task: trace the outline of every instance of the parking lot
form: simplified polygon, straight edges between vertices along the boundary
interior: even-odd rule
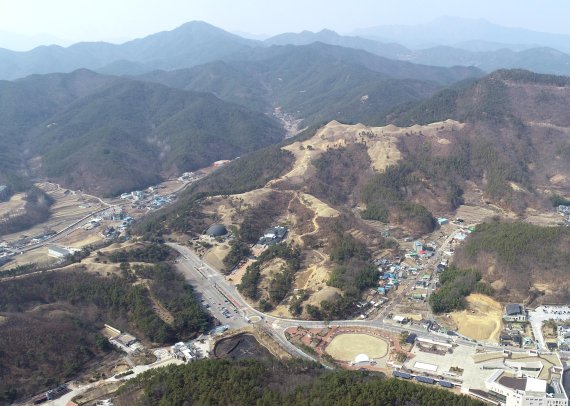
[[[546,344],[542,332],[542,325],[546,320],[565,321],[570,321],[570,306],[550,305],[541,305],[534,310],[528,312],[528,318],[532,328],[536,341],[538,342],[541,349],[546,349]]]
[[[203,306],[223,325],[227,325],[231,328],[240,328],[247,324],[240,310],[226,297],[221,292],[217,287],[216,283],[216,279],[200,260],[195,258],[186,257],[178,262],[177,267],[186,278],[186,279],[195,289],[195,291]],[[223,275],[218,277],[223,279]]]

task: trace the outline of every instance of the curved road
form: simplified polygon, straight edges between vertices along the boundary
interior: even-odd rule
[[[251,306],[241,295],[235,286],[227,282],[224,276],[210,265],[202,260],[194,251],[183,245],[172,243],[166,244],[180,253],[181,257],[178,261],[178,269],[195,289],[205,297],[214,298],[219,294],[233,304],[243,315],[243,319],[236,320],[232,319],[229,323],[231,327],[240,327],[245,325],[252,316],[258,316],[262,321],[273,333],[273,337],[286,349],[292,354],[297,354],[308,359],[315,360],[314,358],[303,352],[287,340],[285,336],[285,329],[292,327],[301,326],[307,328],[320,328],[332,325],[348,327],[364,327],[380,329],[396,333],[405,331],[415,333],[419,337],[429,338],[449,341],[450,337],[442,334],[430,332],[423,329],[410,326],[402,327],[387,323],[383,320],[345,320],[326,322],[328,321],[312,321],[282,318],[263,313]],[[454,341],[458,344],[495,351],[500,350],[499,346],[484,345],[475,341],[456,337]]]

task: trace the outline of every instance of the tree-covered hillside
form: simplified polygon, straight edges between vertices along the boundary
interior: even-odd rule
[[[0,185],[4,182],[16,186],[26,166],[25,158],[22,153],[30,132],[37,126],[49,124],[48,120],[53,115],[78,99],[98,91],[111,84],[116,78],[97,74],[86,70],[79,70],[70,74],[34,75],[16,82],[0,81],[0,145]]]
[[[542,75],[520,70],[506,70],[496,72],[478,81],[443,90],[427,100],[408,106],[401,106],[387,116],[387,121],[402,126],[425,124],[452,119],[466,124],[441,133],[436,137],[425,137],[419,132],[411,132],[401,139],[399,148],[403,151],[408,161],[423,172],[424,176],[440,189],[453,184],[460,189],[464,187],[466,180],[473,181],[484,193],[486,200],[521,214],[527,207],[548,207],[550,194],[566,195],[570,193],[570,185],[565,177],[570,171],[570,161],[566,152],[569,146],[566,129],[570,124],[567,112],[563,107],[570,101],[570,81],[566,77]],[[560,181],[553,180],[558,173]]]
[[[87,71],[79,71],[74,73],[30,77],[16,82],[0,82],[6,91],[0,94],[0,141],[6,141],[0,154],[6,155],[6,159],[0,161],[0,173],[43,176],[66,186],[105,196],[145,187],[171,175],[208,166],[216,160],[229,159],[281,141],[284,133],[276,121],[262,114],[221,100],[212,95],[173,89],[160,85],[100,75]]]
[[[543,295],[548,295],[540,300],[548,303],[557,302],[564,302],[568,300],[567,276],[570,271],[570,255],[567,248],[570,241],[570,231],[565,227],[545,227],[519,222],[503,222],[493,221],[479,226],[457,253],[454,261],[458,266],[474,268],[490,282],[495,282],[497,296],[504,300],[524,300],[530,295],[534,298]]]
[[[385,113],[398,104],[420,100],[432,94],[442,86],[472,77],[479,77],[481,72],[471,68],[437,68],[386,59],[366,52],[353,49],[316,43],[303,46],[278,46],[251,49],[219,61],[185,70],[166,72],[153,72],[139,77],[139,79],[152,81],[183,89],[212,92],[224,100],[235,102],[260,111],[270,111],[277,105],[284,111],[304,121],[306,125],[334,119],[346,122],[363,122],[374,125]]]
[[[157,369],[136,378],[118,391],[120,395],[115,401],[120,405],[132,404],[145,405],[173,405],[196,404],[221,405],[332,405],[399,405],[416,406],[457,405],[467,406],[484,405],[480,401],[444,390],[395,379],[387,379],[381,374],[351,371],[328,371],[316,365],[297,360],[284,363],[247,360],[242,361],[204,360],[187,365]]]
[[[100,360],[111,348],[107,340],[100,333],[106,323],[134,335],[145,343],[167,344],[192,338],[210,328],[210,317],[195,298],[193,288],[186,283],[167,262],[150,265],[130,265],[126,261],[121,267],[121,276],[114,275],[105,277],[79,269],[47,273],[3,282],[0,292],[0,318],[2,325],[0,332],[0,403],[27,395],[65,381],[75,376],[86,368],[91,362]],[[172,320],[165,320],[154,310],[157,302],[171,315]],[[157,258],[155,249],[141,257],[149,261]]]

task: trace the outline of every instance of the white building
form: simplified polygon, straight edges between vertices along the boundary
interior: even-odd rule
[[[485,381],[485,385],[488,391],[504,400],[504,406],[568,406],[568,398],[562,386],[561,381],[553,380],[549,384],[546,380],[528,377],[516,377],[501,370],[497,370]]]
[[[193,352],[190,346],[183,342],[178,342],[171,347],[171,351],[174,358],[181,359],[185,360],[187,362],[191,362],[197,359],[197,357],[194,351]]]
[[[66,256],[71,254],[72,252],[62,247],[54,246],[49,246],[48,249],[48,256],[53,257],[59,259],[64,259]]]

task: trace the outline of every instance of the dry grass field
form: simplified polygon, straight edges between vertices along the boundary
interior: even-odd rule
[[[500,303],[489,297],[481,294],[472,294],[467,297],[470,309],[451,313],[450,316],[457,327],[459,333],[476,340],[481,340],[491,342],[498,342],[498,337],[502,327],[502,307]]]
[[[23,210],[25,203],[24,199],[23,199],[25,195],[22,193],[17,193],[12,196],[9,201],[3,202],[0,203],[0,218],[10,213],[14,213],[20,211],[18,210]]]
[[[103,204],[94,197],[77,192],[70,192],[66,193],[66,189],[63,189],[56,185],[49,183],[40,183],[35,185],[40,188],[56,201],[51,208],[51,215],[49,220],[25,231],[3,236],[2,238],[7,241],[12,242],[20,239],[22,235],[33,236],[41,235],[48,230],[60,231],[85,216],[99,209],[104,208]]]
[[[326,348],[325,351],[335,359],[341,361],[349,362],[354,360],[355,357],[360,354],[366,354],[371,360],[385,357],[388,353],[389,344],[385,340],[365,334],[340,334],[335,337]]]
[[[301,182],[311,168],[311,161],[317,158],[329,148],[339,148],[355,142],[366,141],[372,169],[379,171],[384,170],[387,166],[397,163],[401,158],[401,153],[397,147],[398,139],[408,133],[419,133],[426,137],[437,138],[439,143],[449,143],[448,140],[440,138],[440,132],[445,131],[451,127],[460,129],[464,124],[451,120],[442,121],[423,126],[415,125],[411,127],[397,127],[393,125],[382,127],[368,127],[361,124],[351,125],[342,124],[333,120],[323,127],[312,137],[306,141],[294,143],[282,148],[294,154],[295,160],[292,170],[279,179],[269,182],[268,186],[283,180],[288,180],[294,182]]]
[[[48,250],[46,246],[28,251],[23,254],[13,256],[11,261],[0,267],[0,272],[4,270],[10,269],[22,265],[30,264],[47,265],[56,263],[58,261],[54,258],[48,257],[47,252]]]

